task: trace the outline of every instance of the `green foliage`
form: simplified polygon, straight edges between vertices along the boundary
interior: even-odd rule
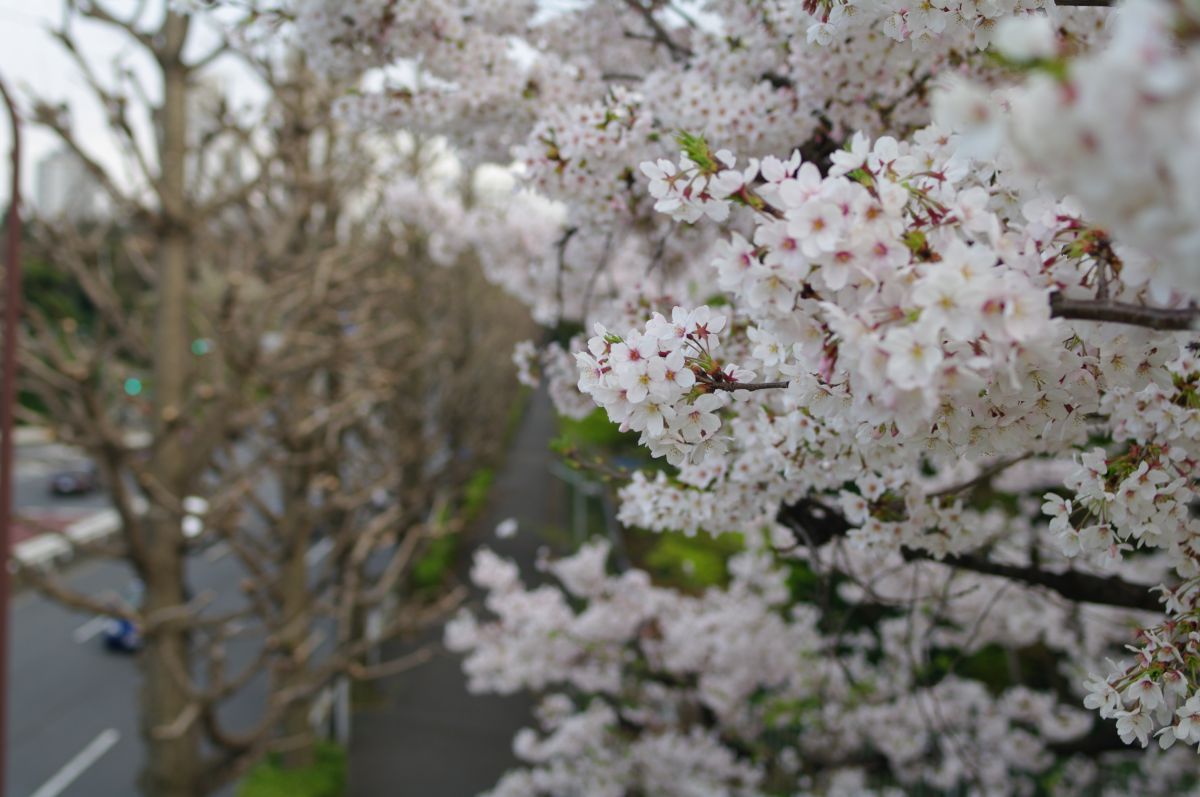
[[[421,556],[414,561],[409,580],[416,590],[430,590],[440,586],[455,563],[460,544],[459,534],[449,533],[432,539]]]
[[[788,571],[787,584],[793,600],[797,602],[810,603],[816,600],[818,591],[821,587],[821,580],[815,572],[804,562],[795,562],[790,564]]]
[[[923,232],[919,230],[913,230],[904,234],[903,239],[904,243],[916,257],[923,259],[928,259],[929,247],[927,238]]]
[[[582,323],[576,321],[560,319],[549,334],[552,341],[567,347],[572,339],[579,334],[583,334],[586,330]]]
[[[64,272],[56,267],[49,261],[35,255],[22,260],[22,291],[24,304],[52,321],[73,323],[85,334],[89,334],[94,323],[95,309],[82,289]],[[18,400],[23,407],[40,415],[46,415],[49,410],[37,394],[22,390],[18,394]]]
[[[477,518],[486,504],[487,499],[495,479],[495,473],[492,468],[484,467],[474,472],[464,487],[460,511],[466,521],[471,521]]]
[[[237,792],[238,797],[342,797],[345,791],[347,762],[345,750],[332,742],[319,742],[316,747],[314,764],[310,767],[301,769],[283,769],[278,755],[273,755],[252,769],[240,785]]]
[[[626,447],[631,443],[636,446],[636,436],[631,433],[621,433],[617,424],[610,420],[604,410],[598,408],[581,420],[576,420],[563,416],[559,417],[560,435],[551,442],[551,448],[561,453],[582,449],[593,449],[604,448],[610,453],[618,449]]]
[[[414,560],[409,579],[411,586],[418,591],[428,591],[438,588],[456,563],[462,544],[461,535],[455,531],[437,536],[430,540],[421,554]],[[477,519],[485,507],[490,491],[495,479],[493,468],[483,467],[474,472],[464,485],[457,510],[447,506],[442,507],[436,519],[437,526],[445,526],[456,511],[466,523]]]
[[[969,655],[963,655],[960,651],[941,650],[931,651],[929,663],[918,675],[920,683],[931,686],[939,682],[952,673],[965,677],[980,681],[994,694],[998,694],[1012,682],[1008,655],[1005,649],[999,645],[991,644]]]
[[[648,534],[650,545],[639,557],[639,564],[649,572],[657,583],[670,585],[685,589],[701,589],[713,586],[724,586],[729,578],[727,563],[729,558],[744,547],[742,535],[729,533],[714,537],[704,534],[690,537],[678,532]]]
[[[24,259],[22,271],[22,294],[27,305],[38,310],[51,320],[73,319],[84,330],[90,329],[95,315],[95,309],[83,291],[68,275],[48,261],[37,257]]]
[[[719,168],[714,156],[713,156],[705,139],[701,136],[690,134],[685,131],[680,131],[676,136],[676,141],[689,159],[698,166],[702,174],[715,174]]]

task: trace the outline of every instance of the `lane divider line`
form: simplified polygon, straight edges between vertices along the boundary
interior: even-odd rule
[[[307,566],[312,567],[321,562],[331,551],[334,545],[332,538],[325,537],[313,545],[306,553],[305,557]]]
[[[29,797],[58,797],[89,768],[120,741],[120,733],[116,729],[110,728],[103,731]]]
[[[231,547],[226,541],[219,541],[211,546],[204,552],[203,557],[208,563],[214,563],[223,558],[231,552]]]
[[[74,630],[72,634],[73,641],[79,644],[85,644],[99,634],[105,629],[111,618],[104,615],[97,615]]]

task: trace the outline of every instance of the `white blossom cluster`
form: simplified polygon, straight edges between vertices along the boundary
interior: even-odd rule
[[[1160,0],[1130,0],[1112,11],[1111,30],[1104,45],[1079,58],[1065,59],[1058,55],[1062,43],[1044,18],[1032,18],[1015,26],[1014,39],[1029,45],[1010,49],[1015,60],[1029,64],[1030,75],[1024,83],[989,96],[976,88],[974,103],[984,102],[973,123],[963,125],[975,139],[992,142],[982,152],[1015,159],[1050,190],[1076,198],[1091,220],[1149,257],[1134,263],[1138,272],[1122,275],[1129,284],[1145,284],[1161,302],[1169,299],[1173,289],[1195,297],[1200,291],[1200,278],[1191,261],[1195,251],[1200,194],[1193,188],[1200,163],[1200,53],[1194,45],[1200,14],[1192,5]]]
[[[644,166],[662,186],[655,190],[666,213],[692,215],[688,203],[720,204],[727,213],[736,202],[755,210],[753,236],[736,234],[716,252],[715,280],[749,315],[740,361],[769,378],[790,380],[787,392],[753,400],[742,390],[743,404],[729,409],[734,447],[716,479],[701,482],[709,498],[681,499],[680,489],[646,489],[644,479],[626,490],[626,503],[640,495],[653,506],[625,513],[651,528],[709,528],[712,504],[738,508],[739,483],[751,486],[759,501],[780,501],[808,486],[829,489],[851,480],[857,489],[837,491],[842,511],[860,530],[851,536],[862,544],[919,545],[940,554],[976,547],[979,540],[945,517],[947,506],[924,500],[926,490],[915,477],[923,458],[945,469],[987,441],[987,454],[1008,455],[1082,442],[1088,433],[1086,421],[1108,391],[1133,391],[1171,379],[1163,366],[1176,347],[1171,341],[1140,332],[1077,327],[1050,318],[1048,293],[1081,294],[1102,266],[1071,254],[1082,234],[1069,206],[1013,201],[1011,184],[993,178],[988,186],[956,153],[957,139],[930,127],[917,133],[912,143],[856,137],[846,151],[836,152],[826,177],[795,153],[786,161],[767,158],[735,173],[723,152],[708,159],[712,178],[693,191],[705,169],[690,158],[674,173],[661,163]],[[581,355],[584,392],[600,372],[587,355]],[[761,510],[723,514],[760,523]],[[821,469],[799,467],[811,456],[819,456]],[[699,513],[694,522],[685,522],[678,509]],[[1116,294],[1125,288],[1114,278],[1107,287]],[[663,511],[667,520],[645,522]]]
[[[1085,711],[1061,705],[1053,694],[1017,686],[995,696],[977,682],[952,676],[922,687],[923,672],[934,665],[923,639],[948,648],[982,645],[1011,635],[1053,638],[1064,617],[1054,603],[1022,589],[1013,596],[1026,602],[1021,616],[991,618],[987,592],[957,581],[952,569],[932,564],[904,576],[886,561],[862,559],[861,567],[878,569],[863,603],[901,606],[914,600],[925,609],[916,621],[899,614],[880,623],[877,635],[859,632],[828,636],[820,630],[816,607],[789,604],[787,570],[761,554],[744,553],[730,563],[730,584],[695,597],[653,586],[644,572],[608,573],[606,543],[588,543],[576,554],[548,565],[559,585],[523,586],[513,565],[484,550],[477,554],[473,577],[486,590],[487,622],[464,610],[447,628],[446,642],[464,653],[472,690],[509,692],[528,687],[545,693],[538,715],[540,731],[522,730],[514,746],[529,767],[506,774],[490,795],[620,794],[631,787],[662,795],[763,795],[778,782],[802,783],[788,794],[902,794],[919,785],[949,791],[972,783],[982,793],[999,793],[1033,781],[1055,763],[1053,748],[1082,738],[1092,725]],[[858,764],[869,751],[885,757],[896,780],[892,789],[869,786]],[[1104,781],[1104,768],[1082,757],[1070,763],[1082,787]],[[942,599],[951,583],[978,596],[970,608]],[[798,773],[814,761],[822,763],[817,777]],[[1097,632],[1112,626],[1113,617],[1088,623]],[[757,750],[750,760],[732,753],[732,749]]]
[[[723,442],[717,434],[721,424],[718,414],[727,400],[712,390],[732,390],[754,378],[753,374],[732,364],[721,366],[713,356],[719,348],[719,337],[726,325],[726,318],[703,306],[689,312],[675,307],[670,320],[657,312],[643,331],[631,330],[624,336],[613,335],[600,325],[588,343],[589,353],[577,353],[580,391],[592,397],[623,430],[641,432],[641,441],[653,454],[679,466],[687,458],[696,463],[723,453]]]
[[[1156,737],[1160,748],[1168,749],[1178,742],[1188,745],[1200,745],[1200,691],[1197,687],[1197,671],[1200,666],[1200,594],[1200,579],[1191,579],[1165,594],[1171,617],[1165,623],[1141,630],[1137,644],[1129,646],[1135,657],[1132,662],[1110,663],[1110,674],[1103,678],[1093,674],[1085,684],[1088,691],[1084,705],[1099,712],[1101,717],[1116,719],[1116,729],[1123,741],[1147,746],[1151,737]]]
[[[949,39],[981,49],[993,44],[1004,44],[1004,22],[1019,15],[1042,10],[1054,11],[1054,4],[1035,0],[1008,0],[981,2],[977,0],[955,0],[931,1],[911,4],[890,2],[886,0],[810,0],[804,5],[817,20],[807,30],[808,42],[826,45],[838,38],[878,27],[886,36],[897,41],[906,41],[919,48]]]
[[[1128,742],[1195,745],[1196,498],[1197,372],[1188,325],[1200,287],[1190,256],[1198,229],[1200,21],[1186,2],[1131,0],[1114,9],[1068,9],[1034,0],[898,3],[882,0],[708,0],[704,2],[579,2],[550,12],[531,2],[303,0],[295,26],[316,64],[341,76],[379,69],[341,105],[348,119],[445,135],[466,163],[517,160],[525,188],[508,202],[456,203],[405,190],[395,201],[398,221],[431,228],[431,250],[476,254],[489,276],[572,344],[520,355],[571,416],[595,404],[675,469],[636,473],[620,490],[620,522],[649,531],[742,532],[749,548],[765,535],[775,550],[737,557],[729,584],[694,596],[656,585],[639,570],[609,576],[595,546],[552,566],[563,587],[523,588],[511,566],[485,554],[475,568],[493,619],[462,617],[449,630],[479,691],[545,691],[540,733],[523,734],[516,750],[529,767],[506,776],[496,794],[896,794],[916,787],[992,795],[1054,788],[1056,794],[1187,793],[1195,753],[1182,745],[1124,760],[1074,746],[1112,731]],[[1054,690],[997,685],[955,666],[935,673],[938,654],[958,663],[992,645],[1006,650],[1019,683],[1022,658],[1049,651]],[[828,577],[838,600],[875,616],[870,629],[829,631],[816,608],[785,588],[799,561]],[[1137,626],[1136,657],[1082,683],[1128,640]],[[1070,585],[1090,578],[1122,589],[1073,599]],[[1079,701],[1118,722],[1090,725]]]

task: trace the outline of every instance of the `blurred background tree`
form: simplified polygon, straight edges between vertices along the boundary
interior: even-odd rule
[[[395,662],[378,662],[371,651],[386,637],[419,629],[458,603],[460,591],[439,588],[455,513],[499,449],[518,386],[489,366],[529,331],[523,312],[485,283],[468,252],[449,265],[434,264],[419,230],[389,226],[384,183],[400,171],[420,180],[437,160],[436,147],[404,137],[388,140],[345,131],[328,114],[335,88],[314,79],[298,53],[203,39],[196,19],[163,3],[141,3],[130,17],[84,0],[69,3],[56,37],[108,114],[109,130],[127,157],[127,172],[111,170],[92,156],[87,142],[102,131],[73,129],[69,109],[35,101],[34,115],[104,190],[104,209],[85,218],[44,218],[35,223],[25,352],[26,415],[94,456],[122,523],[118,538],[94,544],[92,552],[124,559],[144,586],[142,602],[114,609],[37,570],[23,574],[45,592],[75,608],[122,615],[142,629],[142,729],[147,751],[141,789],[153,797],[192,797],[221,789],[271,752],[283,768],[305,769],[318,763],[313,706],[331,687],[404,669],[428,654],[421,649]],[[113,81],[103,80],[77,44],[76,29],[85,23],[121,31],[148,69],[119,68]],[[239,595],[217,595],[191,588],[189,562],[208,546],[225,546],[243,573]],[[236,109],[208,71],[228,59],[263,89],[263,101]],[[428,180],[429,191],[472,190],[470,174],[456,181]]]

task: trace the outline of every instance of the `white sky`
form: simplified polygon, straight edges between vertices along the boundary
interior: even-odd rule
[[[63,0],[0,0],[0,75],[24,111],[29,109],[31,95],[70,105],[74,128],[87,149],[102,163],[119,169],[123,161],[114,142],[108,139],[104,118],[70,58],[45,29],[61,21]],[[138,51],[118,33],[99,24],[80,21],[75,28],[79,46],[102,78],[112,74],[114,61],[120,58],[148,77],[148,90],[157,93],[152,71],[133,54]],[[27,123],[23,127],[22,189],[26,203],[32,200],[36,163],[58,146],[53,135]],[[9,193],[10,127],[6,113],[0,115],[0,207],[6,205]],[[212,72],[231,84],[242,86],[252,82],[229,59],[217,62]],[[207,31],[194,29],[191,39],[199,52],[205,51],[214,38]],[[134,4],[128,0],[106,0],[114,12],[123,12]]]
[[[109,138],[104,117],[67,53],[46,31],[61,22],[64,0],[0,0],[0,76],[16,97],[21,109],[28,110],[32,95],[70,106],[74,130],[89,152],[116,175],[129,172],[115,142]],[[129,43],[121,34],[101,24],[78,20],[74,28],[79,47],[102,78],[110,75],[118,58],[147,76],[148,90],[157,95],[153,69],[137,55],[137,47]],[[27,122],[23,127],[22,190],[27,207],[33,200],[37,162],[60,146],[53,135]],[[262,94],[254,79],[232,59],[221,59],[204,75],[215,75],[235,103],[252,101]],[[6,113],[0,112],[0,208],[6,206],[9,190],[10,128]],[[208,50],[215,37],[204,25],[194,25],[191,40],[197,54]],[[100,0],[117,15],[125,14],[138,0]],[[558,10],[572,6],[580,0],[540,0],[547,9]],[[154,9],[161,9],[164,0],[151,0],[147,17],[153,17]],[[687,0],[681,4],[693,11]]]

